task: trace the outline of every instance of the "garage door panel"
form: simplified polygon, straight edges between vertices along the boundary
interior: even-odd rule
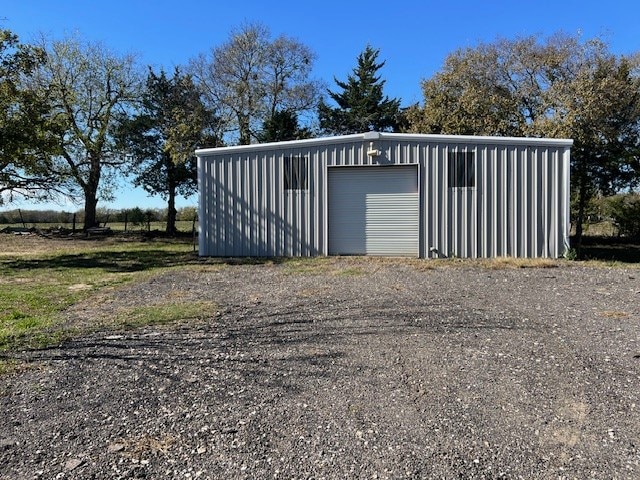
[[[419,244],[419,203],[416,165],[382,167],[350,167],[330,168],[329,174],[329,254],[392,255],[418,256]]]

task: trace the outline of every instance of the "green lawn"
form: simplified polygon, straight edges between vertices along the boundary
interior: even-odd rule
[[[191,240],[124,241],[112,238],[89,240],[44,239],[36,236],[19,236],[0,234],[0,352],[27,347],[35,347],[54,343],[75,332],[61,326],[64,318],[61,312],[72,304],[89,297],[102,289],[140,280],[153,273],[198,262]],[[147,307],[141,306],[113,321],[124,326],[163,322],[192,316],[196,307],[174,305],[170,308],[156,305]]]

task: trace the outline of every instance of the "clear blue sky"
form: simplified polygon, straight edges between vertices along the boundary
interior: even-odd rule
[[[112,0],[103,2],[82,2],[78,0],[2,0],[0,7],[0,27],[12,30],[27,44],[41,33],[57,38],[76,31],[86,39],[100,41],[114,51],[121,53],[137,53],[142,64],[170,69],[224,42],[232,29],[246,22],[260,22],[269,27],[273,35],[285,34],[301,41],[317,53],[314,77],[325,81],[330,88],[334,87],[333,78],[344,79],[354,66],[356,57],[368,43],[381,50],[379,58],[387,61],[380,74],[386,80],[385,93],[391,97],[400,97],[404,106],[421,100],[420,81],[431,76],[440,69],[447,55],[457,49],[476,45],[479,41],[490,42],[499,37],[511,38],[534,34],[546,35],[559,31],[582,34],[585,39],[600,36],[608,41],[613,52],[623,54],[640,51],[640,36],[638,28],[640,5],[637,0],[612,0],[608,2],[590,0],[486,1],[399,1],[395,2],[331,0],[321,2],[246,0],[233,2],[187,0],[173,1]],[[111,203],[99,202],[99,208],[164,207],[160,197],[150,198],[143,192],[126,187],[116,192],[117,200]],[[22,204],[20,208],[51,208],[73,210],[74,206]],[[196,197],[179,201],[179,206],[196,205]]]

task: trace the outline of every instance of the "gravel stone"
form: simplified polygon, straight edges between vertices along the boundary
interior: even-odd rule
[[[395,259],[329,258],[308,269],[304,263],[209,264],[154,276],[142,283],[102,293],[66,312],[70,324],[108,317],[121,308],[151,303],[168,298],[216,303],[201,319],[169,326],[98,332],[51,348],[22,352],[14,356],[34,367],[0,378],[0,479],[63,478],[67,479],[216,478],[243,479],[445,478],[640,479],[640,274],[634,269],[593,267],[562,263],[559,268],[493,269],[469,265],[431,268],[433,262]]]

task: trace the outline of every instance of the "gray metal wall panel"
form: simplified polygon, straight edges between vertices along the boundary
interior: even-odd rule
[[[381,156],[367,156],[370,141],[357,136],[334,139],[330,142],[290,142],[261,150],[254,146],[207,151],[199,156],[200,255],[300,256],[329,254],[327,170],[335,166],[420,164],[420,256],[498,257],[503,256],[557,257],[564,253],[569,230],[569,147],[566,142],[519,139],[510,140],[464,137],[382,135],[379,140],[373,140],[374,147],[383,151]],[[449,151],[475,151],[476,187],[466,189],[448,188],[447,156]],[[284,156],[303,155],[309,158],[309,191],[285,191],[282,179]]]

